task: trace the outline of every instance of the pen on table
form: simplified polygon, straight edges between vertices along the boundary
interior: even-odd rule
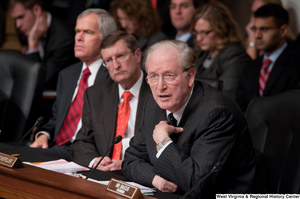
[[[20,156],[20,154],[11,154],[11,156],[16,157]]]

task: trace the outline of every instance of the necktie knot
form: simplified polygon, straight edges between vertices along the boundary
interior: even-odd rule
[[[265,69],[269,69],[268,68],[270,65],[272,61],[269,59],[267,59],[263,61],[263,65],[261,66]]]
[[[127,91],[125,91],[124,93],[123,91],[122,97],[124,100],[125,101],[130,101],[131,100],[133,96],[131,92]]]
[[[259,95],[262,96],[263,96],[263,95],[265,88],[270,72],[270,71],[269,67],[272,61],[269,59],[265,59],[263,62],[260,72],[259,79]]]
[[[171,113],[167,116],[169,116],[170,125],[175,126],[173,127],[177,127],[177,121],[173,115],[173,113]]]
[[[84,69],[83,73],[82,78],[86,78],[87,79],[91,74],[91,73],[88,67],[85,69]]]

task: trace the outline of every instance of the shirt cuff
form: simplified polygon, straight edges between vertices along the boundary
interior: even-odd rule
[[[170,144],[174,141],[171,140],[171,141],[167,143],[162,147],[164,148],[162,148],[157,152],[156,157],[159,158],[161,154],[169,144]]]
[[[49,141],[50,139],[50,134],[48,132],[44,131],[42,131],[38,132],[35,136],[35,141],[40,135],[45,134],[48,138]]]
[[[32,54],[40,51],[36,50],[32,50],[30,51],[26,51],[26,55]]]
[[[93,168],[93,165],[95,161],[97,158],[95,158],[89,163],[88,167]]]

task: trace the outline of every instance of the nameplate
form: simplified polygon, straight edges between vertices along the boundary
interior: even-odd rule
[[[124,197],[126,198],[135,199],[142,199],[144,198],[139,188],[131,185],[122,181],[112,178],[111,179],[107,187],[107,190]]]
[[[12,168],[19,168],[24,167],[22,163],[19,158],[8,155],[4,153],[1,153],[0,151],[0,165]]]

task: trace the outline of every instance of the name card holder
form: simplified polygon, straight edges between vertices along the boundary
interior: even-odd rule
[[[24,166],[19,158],[11,156],[7,154],[3,153],[0,152],[0,165],[5,166],[11,168],[19,168],[24,167]]]
[[[143,199],[144,197],[141,192],[139,188],[131,185],[122,181],[112,178],[111,179],[107,187],[107,190],[114,193],[124,197],[126,198],[135,199]]]

